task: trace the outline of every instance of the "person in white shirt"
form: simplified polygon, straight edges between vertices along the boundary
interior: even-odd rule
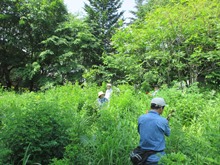
[[[155,97],[159,90],[159,88],[156,84],[156,86],[154,86],[154,92],[152,94],[153,97]]]
[[[109,82],[107,85],[107,89],[105,93],[105,99],[106,97],[109,101],[111,96],[111,95],[113,91],[112,88],[112,86]]]

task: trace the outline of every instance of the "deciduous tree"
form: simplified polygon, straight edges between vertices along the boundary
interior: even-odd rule
[[[1,3],[1,13],[0,17],[1,21],[1,35],[0,42],[1,40],[0,52],[1,64],[0,62],[1,74],[1,83],[6,86],[10,88],[12,84],[17,86],[22,85],[27,87],[28,86],[31,91],[36,87],[34,83],[38,81],[38,76],[40,72],[39,55],[42,50],[44,50],[43,46],[41,42],[52,35],[58,24],[66,20],[67,11],[64,5],[62,0],[52,0],[48,1],[42,0],[39,1],[31,0],[26,1],[22,0],[15,1],[7,0],[3,0]]]
[[[105,62],[116,74],[112,74],[112,79],[120,80],[132,83],[140,84],[146,81],[152,83],[156,80],[157,82],[171,84],[173,80],[184,81],[189,80],[189,83],[193,83],[202,79],[204,83],[219,85],[220,79],[219,73],[220,67],[219,63],[220,59],[219,52],[219,16],[220,7],[217,0],[213,1],[201,0],[203,1],[191,1],[173,2],[167,5],[155,8],[154,10],[146,14],[144,21],[135,23],[126,28],[120,30],[113,38],[113,44],[118,52],[113,56],[105,58]]]

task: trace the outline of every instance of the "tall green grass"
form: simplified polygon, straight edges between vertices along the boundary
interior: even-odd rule
[[[80,165],[130,165],[129,152],[138,145],[139,137],[137,130],[137,118],[142,114],[149,110],[151,97],[150,95],[146,95],[144,91],[137,91],[132,86],[124,85],[118,86],[120,93],[114,92],[109,103],[101,109],[97,107],[97,95],[98,91],[105,91],[105,84],[99,88],[95,85],[84,86],[67,84],[67,85],[49,90],[45,92],[16,94],[17,93],[0,91],[0,114],[1,118],[0,133],[0,164],[22,164]],[[157,95],[165,98],[168,105],[165,109],[163,116],[167,116],[170,110],[175,110],[175,116],[170,120],[171,136],[166,139],[167,147],[166,151],[167,156],[162,159],[163,164],[219,164],[220,160],[219,156],[220,150],[219,151],[220,127],[219,123],[220,115],[220,97],[219,93],[211,91],[201,92],[197,86],[193,86],[183,91],[172,88],[163,87]]]

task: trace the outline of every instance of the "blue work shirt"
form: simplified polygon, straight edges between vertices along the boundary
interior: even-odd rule
[[[100,107],[106,103],[107,101],[108,103],[108,98],[107,100],[104,96],[103,98],[98,98],[97,100],[98,104]]]
[[[162,155],[166,154],[163,151],[165,149],[165,136],[169,136],[170,134],[170,130],[169,126],[168,121],[167,119],[159,115],[159,113],[153,110],[151,110],[146,114],[144,114],[139,117],[138,122],[138,131],[140,135],[140,142],[139,144],[141,148],[145,150],[161,151],[163,152],[159,152],[158,154],[151,155],[148,159],[148,161],[153,162],[158,162],[160,159],[160,154]]]

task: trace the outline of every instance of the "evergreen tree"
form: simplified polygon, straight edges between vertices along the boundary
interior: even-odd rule
[[[89,25],[91,27],[91,31],[92,33],[96,38],[100,45],[99,49],[97,50],[96,51],[100,58],[98,59],[97,60],[95,64],[97,65],[102,63],[101,59],[101,55],[104,53],[109,53],[112,51],[111,42],[111,38],[114,33],[116,28],[119,27],[118,23],[124,12],[123,10],[119,12],[119,8],[120,10],[122,4],[121,0],[89,0],[89,4],[85,4],[84,9],[87,13],[87,17],[86,21]]]
[[[135,0],[135,4],[134,8],[137,9],[135,11],[133,10],[130,11],[131,15],[132,13],[134,17],[129,18],[131,19],[131,22],[135,21],[136,19],[140,19],[144,17],[145,13],[146,12],[142,12],[143,8],[143,6],[144,0]]]
[[[135,7],[134,5],[135,11],[133,10],[131,10],[130,13],[133,14],[134,17],[130,17],[131,21],[130,23],[135,22],[133,21],[137,20],[142,22],[144,19],[146,14],[151,11],[159,7],[161,7],[173,2],[169,0],[135,0]]]

